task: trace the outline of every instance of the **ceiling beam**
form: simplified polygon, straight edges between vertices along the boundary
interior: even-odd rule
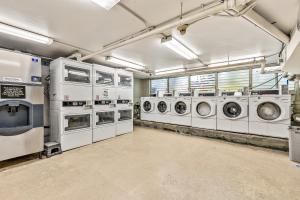
[[[272,36],[281,42],[285,44],[288,44],[290,41],[290,37],[280,30],[274,25],[272,24],[263,17],[253,10],[251,10],[242,15],[243,17],[244,18],[252,23]]]

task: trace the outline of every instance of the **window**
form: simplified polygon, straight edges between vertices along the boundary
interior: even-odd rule
[[[157,91],[161,91],[166,92],[168,91],[168,79],[154,79],[156,80],[151,80],[151,94],[156,94]]]
[[[232,71],[228,72],[224,72],[218,73],[218,84],[219,90],[228,92],[232,92],[237,91],[243,89],[243,87],[249,87],[249,71],[248,69],[246,70]]]
[[[276,84],[277,80],[276,78],[276,74],[261,74],[261,69],[253,69],[252,72],[252,86],[253,90],[264,90],[274,88],[276,88]]]
[[[204,75],[199,75],[191,76],[191,89],[199,89],[199,90],[204,92],[208,91],[211,92],[215,92],[215,74],[202,74]]]
[[[289,91],[294,91],[295,89],[295,82],[294,81],[290,81],[286,78],[282,78],[279,82],[278,85],[288,85]],[[282,74],[278,74],[278,80],[279,80]]]
[[[189,77],[187,76],[183,77],[181,77],[171,78],[169,80],[169,92],[177,91],[182,92],[188,92],[189,90]]]

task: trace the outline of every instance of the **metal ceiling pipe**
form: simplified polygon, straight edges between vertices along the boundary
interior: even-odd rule
[[[236,4],[237,0],[220,0],[211,4],[204,6],[199,11],[187,14],[188,15],[183,15],[182,18],[163,23],[155,27],[147,32],[132,37],[127,40],[116,43],[110,46],[108,46],[100,50],[85,56],[80,59],[80,61],[83,61],[91,58],[98,55],[112,50],[121,47],[138,41],[151,36],[162,33],[165,31],[169,30],[180,25],[184,24],[210,16],[217,14],[228,9],[232,9]],[[242,2],[246,1],[248,0],[245,0]]]
[[[298,10],[298,14],[297,27],[300,32],[300,2],[299,5]]]

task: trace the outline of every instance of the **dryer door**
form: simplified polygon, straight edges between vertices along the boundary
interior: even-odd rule
[[[64,80],[67,82],[85,83],[91,83],[91,78],[90,80],[91,74],[90,70],[77,67],[69,66],[70,65],[65,65],[64,68]]]
[[[73,115],[65,115],[64,118],[64,129],[68,134],[68,131],[80,130],[81,129],[90,128],[91,126],[91,118],[90,114],[81,114],[75,115],[71,114]]]
[[[230,119],[236,119],[240,117],[242,113],[242,109],[240,105],[236,102],[228,102],[224,104],[223,109],[223,113],[225,116],[226,117]]]
[[[147,113],[152,112],[154,108],[154,106],[150,101],[146,100],[147,101],[144,101],[142,106],[142,110]]]
[[[196,107],[196,111],[199,116],[199,117],[204,118],[211,117],[209,116],[215,115],[215,108],[214,110],[213,105],[208,102],[204,101],[203,101],[199,103],[198,103]]]
[[[176,114],[180,115],[184,115],[188,113],[189,111],[189,109],[187,103],[183,101],[179,101],[175,103],[174,108]]]
[[[263,102],[257,106],[257,114],[259,117],[261,119],[265,121],[274,121],[279,120],[282,114],[282,111],[279,105],[274,102]]]
[[[114,73],[110,73],[96,70],[95,84],[98,86],[114,86],[115,84],[115,80]]]
[[[167,112],[168,112],[168,106],[166,102],[164,101],[159,101],[157,105],[158,112],[163,114]]]

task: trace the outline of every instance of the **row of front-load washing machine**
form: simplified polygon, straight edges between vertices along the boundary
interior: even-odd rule
[[[254,95],[252,96],[222,96],[218,97],[214,96],[192,97],[141,97],[141,120],[153,121],[158,122],[189,126],[206,129],[220,130],[234,132],[244,133],[283,138],[288,138],[289,133],[288,129],[290,124],[291,112],[291,95]]]
[[[63,58],[59,58],[51,63],[50,68],[50,108],[51,130],[51,141],[60,143],[63,151],[86,145],[133,131],[133,74],[128,71],[80,62]]]

